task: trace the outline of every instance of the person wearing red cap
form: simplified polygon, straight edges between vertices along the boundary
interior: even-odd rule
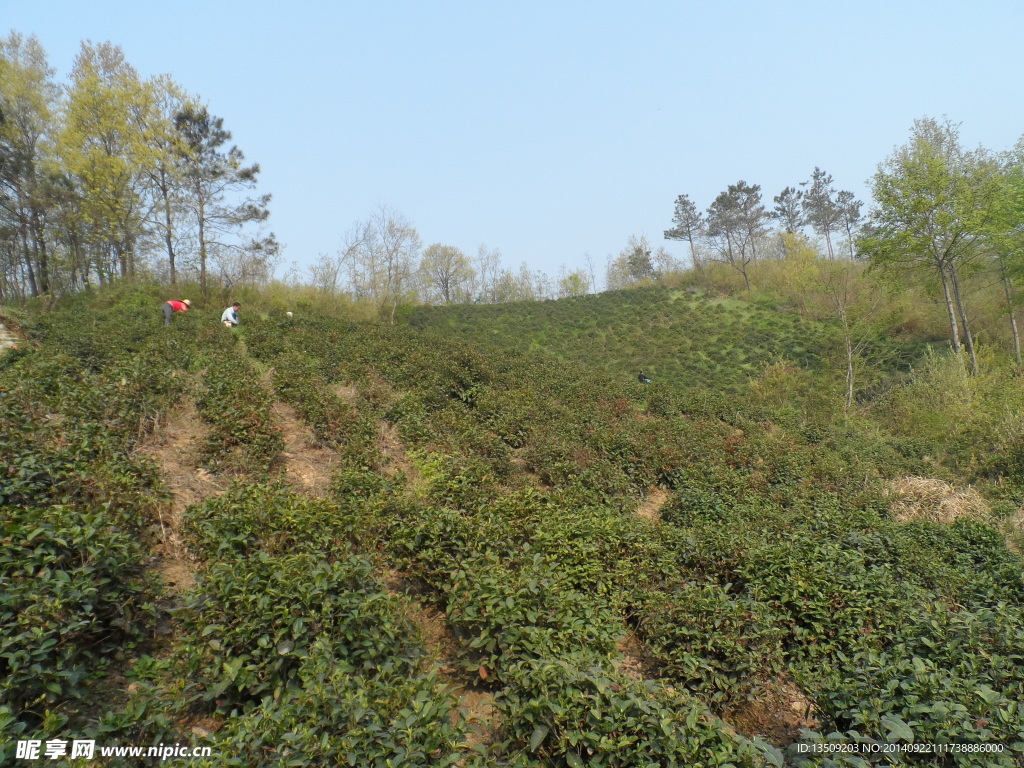
[[[191,302],[187,299],[179,301],[169,300],[163,304],[163,309],[165,322],[165,326],[170,326],[173,313],[178,312],[187,312],[191,306]]]

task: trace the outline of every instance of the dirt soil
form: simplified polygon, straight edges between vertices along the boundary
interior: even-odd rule
[[[642,503],[637,510],[637,515],[642,518],[655,522],[660,522],[660,508],[667,502],[670,497],[670,492],[664,489],[655,487],[651,489]]]
[[[195,567],[183,541],[182,530],[184,514],[187,507],[223,493],[227,485],[208,471],[198,466],[201,450],[208,428],[201,420],[191,399],[186,399],[160,418],[159,423],[138,448],[138,452],[155,462],[161,479],[168,491],[171,501],[159,511],[162,537],[155,567],[173,591],[180,592],[189,590],[195,583]]]
[[[408,479],[409,483],[415,485],[418,478],[418,474],[406,454],[406,448],[395,425],[386,421],[379,421],[376,439],[376,446],[380,454],[384,457],[385,463],[381,470],[386,474],[393,477],[401,473]]]
[[[468,746],[493,743],[498,727],[497,712],[493,704],[494,693],[481,685],[482,681],[479,675],[468,671],[459,664],[459,643],[447,625],[444,613],[429,602],[420,585],[393,569],[384,573],[384,581],[389,595],[405,597],[408,617],[420,630],[427,655],[427,663],[437,669],[447,684],[452,686],[459,701],[459,709],[471,726],[467,739]]]
[[[800,728],[817,728],[821,723],[815,718],[813,705],[794,682],[788,679],[782,681],[772,690],[766,692],[757,700],[750,702],[726,715],[724,719],[742,733],[748,736],[759,736],[777,746],[785,747],[798,740]]]
[[[276,401],[273,406],[273,414],[280,428],[280,433],[284,441],[283,464],[284,478],[299,491],[318,497],[323,497],[329,489],[332,473],[339,457],[333,450],[317,445],[314,435],[301,421],[295,409],[290,405]]]
[[[636,680],[654,677],[657,661],[646,644],[630,629],[617,645],[617,650],[623,655],[623,659],[618,663],[617,672]]]

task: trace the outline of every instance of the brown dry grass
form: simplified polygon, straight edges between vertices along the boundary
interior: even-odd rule
[[[984,519],[990,516],[990,508],[984,498],[971,486],[961,490],[938,479],[913,476],[908,476],[894,480],[886,491],[891,499],[890,507],[899,523],[926,520],[948,524],[962,518]]]
[[[427,656],[424,660],[426,665],[435,667],[458,699],[460,712],[470,725],[466,743],[471,747],[493,742],[499,726],[498,714],[494,704],[494,693],[483,688],[480,676],[464,668],[459,662],[460,644],[449,627],[444,612],[427,600],[421,584],[390,568],[383,575],[388,594],[401,600],[407,616],[420,631]]]
[[[616,671],[632,679],[639,680],[655,677],[655,672],[657,665],[657,660],[645,643],[630,629],[621,639],[617,645],[617,649],[623,658],[616,664]]]
[[[395,425],[389,422],[381,420],[377,425],[377,433],[375,443],[377,449],[384,460],[384,464],[380,470],[392,478],[400,473],[404,474],[411,484],[415,484],[418,479],[418,473],[407,455],[405,446]]]
[[[1020,507],[1013,515],[1002,521],[1001,528],[1005,538],[1007,546],[1011,551],[1020,554],[1024,554],[1024,507]]]

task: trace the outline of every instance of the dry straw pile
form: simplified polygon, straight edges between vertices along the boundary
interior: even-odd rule
[[[937,479],[914,476],[908,476],[892,481],[887,494],[892,498],[891,507],[897,521],[906,522],[925,520],[943,523],[951,523],[960,518],[983,519],[989,517],[990,509],[988,503],[975,489],[969,486],[963,490],[958,490],[953,486]]]

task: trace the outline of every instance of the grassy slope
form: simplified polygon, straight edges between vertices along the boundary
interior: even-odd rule
[[[680,290],[650,288],[545,302],[492,306],[417,307],[408,318],[413,327],[438,330],[447,336],[490,347],[512,346],[549,353],[562,360],[584,362],[589,369],[634,380],[639,370],[676,391],[700,387],[733,394],[747,391],[748,379],[759,377],[767,365],[783,362],[807,370],[827,382],[828,361],[839,352],[837,327],[808,319],[772,306],[726,298],[713,298]],[[871,346],[872,354],[890,368],[921,353],[918,347],[876,342]]]
[[[42,662],[57,687],[3,692],[14,722],[37,734],[53,733],[42,709],[124,741],[195,739],[187,730],[198,718],[219,727],[210,743],[240,764],[263,764],[287,741],[296,760],[440,765],[471,758],[459,725],[437,730],[452,706],[398,597],[388,593],[380,574],[399,572],[423,603],[442,611],[451,640],[444,681],[463,690],[472,683],[494,696],[502,720],[484,765],[646,765],[652,762],[760,764],[760,749],[732,738],[715,714],[778,742],[812,742],[835,730],[839,741],[896,738],[1012,745],[1022,739],[1024,590],[1018,561],[984,522],[897,524],[882,493],[884,478],[926,469],[901,442],[825,425],[789,431],[756,412],[689,394],[690,387],[638,385],[635,368],[666,379],[700,376],[737,392],[746,388],[744,376],[777,356],[816,369],[827,332],[767,309],[711,306],[689,297],[650,293],[507,308],[469,308],[443,335],[315,318],[247,320],[244,349],[206,317],[190,317],[169,332],[97,305],[91,329],[72,316],[51,318],[34,330],[45,348],[5,361],[0,387],[20,418],[4,422],[0,438],[16,459],[0,487],[7,510],[5,536],[83,547],[52,513],[56,502],[79,514],[114,515],[75,529],[115,537],[127,524],[150,536],[144,517],[158,497],[150,469],[130,465],[138,402],[160,409],[185,394],[176,383],[185,371],[210,370],[195,398],[210,427],[211,471],[242,480],[233,492],[191,508],[185,532],[205,571],[185,600],[172,638],[153,648],[145,627],[156,626],[140,550],[117,538],[125,568],[106,568],[123,600],[98,618],[121,632],[104,636],[145,656],[127,672],[142,692],[102,718],[82,703],[102,666],[88,631]],[[319,501],[281,484],[281,446],[271,417],[274,399],[289,403],[339,459],[331,493]],[[556,348],[586,352],[593,332],[607,341],[599,366],[565,357],[556,364],[494,344],[483,353],[451,338],[468,332],[518,339],[528,321]],[[7,652],[59,628],[89,597],[63,594],[64,607],[34,620],[4,615]],[[65,589],[38,567],[54,560],[39,544],[30,570],[19,555],[4,562],[23,597]],[[814,703],[817,731],[761,728],[797,686]],[[36,434],[64,424],[73,445],[116,423],[125,436],[88,449],[53,448]],[[717,349],[726,341],[737,367],[667,346],[683,329]],[[646,650],[646,683],[621,672],[617,652],[628,632]],[[635,513],[655,485],[669,491],[656,523]],[[72,667],[86,676],[81,688],[61,687],[62,671]],[[1009,757],[973,754],[963,764],[1008,764]],[[138,605],[138,626],[125,636],[122,612]],[[107,408],[90,409],[87,393],[103,386]],[[41,472],[63,480],[56,498],[39,479]],[[919,764],[955,764],[953,756],[926,755]],[[419,326],[438,321],[426,311],[411,318]],[[645,324],[657,339],[639,349]],[[625,320],[622,334],[610,332],[615,315]],[[274,603],[296,606],[282,616]]]

